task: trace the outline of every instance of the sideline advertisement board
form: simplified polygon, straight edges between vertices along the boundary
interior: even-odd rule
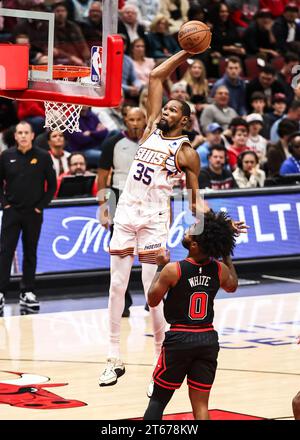
[[[274,192],[260,195],[247,193],[235,196],[234,192],[229,196],[208,198],[209,205],[215,210],[226,210],[234,219],[244,220],[250,227],[248,234],[243,234],[238,238],[234,258],[237,260],[300,255],[300,192],[292,193],[278,193]],[[54,204],[44,211],[44,221],[38,249],[38,262],[37,273],[45,273],[109,269],[109,256],[108,251],[110,236],[110,232],[101,227],[97,219],[97,204],[92,204],[89,198],[89,204],[84,204],[68,206]],[[181,242],[186,227],[192,223],[193,219],[188,209],[187,202],[176,199],[173,202],[173,222],[170,230],[168,242],[172,260],[184,259],[187,251],[182,247]],[[19,242],[14,265],[14,273],[18,275],[22,266],[22,253],[21,242]],[[136,259],[135,265],[140,265]]]

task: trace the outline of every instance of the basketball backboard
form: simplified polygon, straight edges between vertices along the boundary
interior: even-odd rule
[[[0,96],[21,100],[32,100],[51,101],[100,107],[107,106],[116,106],[120,103],[123,54],[123,43],[121,37],[117,35],[118,5],[118,0],[86,1],[86,7],[77,11],[74,7],[69,10],[69,6],[72,2],[41,0],[18,0],[19,9],[0,8],[0,19],[4,22],[3,29],[0,33],[1,43],[26,43],[29,39],[30,49],[30,63],[35,67],[29,69],[28,88],[23,90],[0,90]],[[55,65],[72,65],[75,71],[83,66],[93,66],[93,73],[98,62],[101,72],[101,82],[97,81],[92,82],[89,76],[83,78],[80,83],[73,80],[66,81],[58,79]],[[18,60],[15,60],[16,76],[18,72]],[[92,46],[102,47],[102,49],[92,51]],[[5,60],[0,58],[0,65],[5,66]],[[70,10],[73,20],[69,20]]]

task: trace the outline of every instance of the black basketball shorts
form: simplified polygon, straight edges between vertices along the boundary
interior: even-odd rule
[[[156,384],[164,388],[172,390],[179,389],[186,375],[188,387],[204,392],[209,392],[214,381],[217,367],[217,359],[220,345],[216,344],[208,346],[200,346],[187,349],[176,349],[163,346],[160,356],[153,374],[153,379]]]

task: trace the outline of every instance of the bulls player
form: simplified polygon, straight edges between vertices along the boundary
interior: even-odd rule
[[[154,385],[153,392],[144,416],[144,420],[157,420],[162,418],[163,412],[175,390],[179,388],[186,376],[189,389],[189,395],[195,419],[202,420],[209,419],[208,408],[209,396],[216,372],[219,347],[217,332],[213,328],[214,306],[214,299],[220,287],[229,292],[234,292],[238,284],[238,279],[230,257],[235,245],[235,236],[237,232],[227,214],[223,212],[215,213],[211,211],[204,214],[204,231],[199,235],[195,225],[191,226],[185,234],[183,240],[183,246],[189,250],[188,256],[184,261],[168,263],[169,259],[168,254],[162,252],[155,258],[162,272],[156,274],[148,293],[148,303],[152,308],[162,303],[163,297],[167,294],[164,304],[164,314],[167,321],[170,325],[170,330],[166,332],[160,356],[153,374]],[[222,262],[217,261],[222,256]]]
[[[108,307],[109,311],[109,344],[107,364],[99,380],[99,386],[114,385],[118,378],[125,373],[125,368],[120,355],[120,331],[121,317],[124,306],[124,297],[135,253],[142,264],[142,279],[145,295],[146,295],[157,269],[155,258],[158,251],[166,246],[170,215],[170,198],[172,194],[172,177],[183,170],[186,175],[186,184],[190,192],[190,207],[193,213],[197,211],[198,183],[198,176],[200,169],[199,156],[191,146],[187,136],[181,134],[190,117],[190,107],[184,101],[172,99],[161,109],[163,93],[163,84],[173,71],[190,56],[186,51],[180,51],[155,68],[150,75],[149,83],[147,125],[128,175],[124,189],[120,197],[114,219],[114,230],[110,244],[111,263],[110,267],[111,275]],[[156,360],[159,354],[164,335],[165,327],[162,304],[150,309],[153,328]],[[105,199],[99,199],[101,223],[103,224],[103,214],[107,208]]]

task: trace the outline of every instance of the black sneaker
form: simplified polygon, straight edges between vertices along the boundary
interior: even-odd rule
[[[40,306],[39,302],[36,298],[36,295],[32,292],[25,292],[20,294],[20,298],[19,302],[21,307],[33,310],[39,310]]]
[[[122,317],[129,317],[130,316],[130,312],[129,308],[127,308],[125,307],[122,314]]]
[[[0,317],[3,313],[4,306],[5,304],[5,300],[4,295],[1,291],[0,293]]]

